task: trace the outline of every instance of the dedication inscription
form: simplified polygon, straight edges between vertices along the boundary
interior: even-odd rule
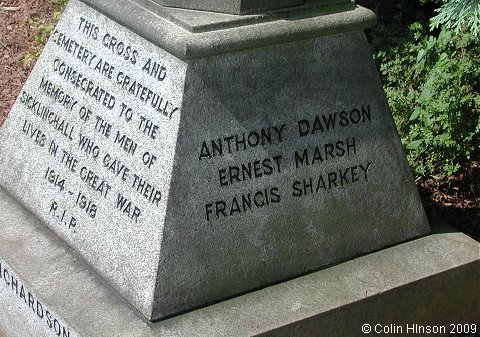
[[[363,33],[353,32],[258,48],[182,61],[77,0],[71,1],[4,125],[0,129],[0,183],[98,271],[100,275],[149,319],[161,318],[292,277],[364,253],[427,233],[429,228],[410,173]]]
[[[99,16],[86,6],[80,4],[81,12],[69,6],[50,39],[30,78],[22,90],[11,113],[1,130],[0,155],[3,163],[9,163],[9,167],[2,167],[2,185],[16,187],[9,190],[64,240],[96,267],[116,274],[113,284],[126,284],[129,288],[146,279],[155,282],[160,240],[178,126],[181,111],[182,93],[186,67],[183,62],[135,35],[126,29],[103,16]],[[128,269],[133,264],[138,280],[120,271]],[[140,302],[147,302],[151,293],[146,286]],[[98,253],[106,258],[97,258]]]

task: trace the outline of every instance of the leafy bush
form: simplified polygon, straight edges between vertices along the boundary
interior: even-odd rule
[[[376,59],[379,64],[386,94],[412,169],[419,175],[437,174],[450,175],[458,170],[462,161],[468,159],[480,144],[480,45],[473,33],[462,31],[455,33],[445,27],[431,36],[428,30],[428,20],[421,20],[411,23],[403,34],[398,33],[399,17],[396,24],[389,26],[380,26],[373,34],[373,46],[377,48]]]
[[[432,28],[438,28],[442,26],[457,33],[460,33],[468,29],[474,36],[480,35],[480,0],[449,0],[438,9],[435,11],[439,14],[433,18],[432,17],[431,24]]]

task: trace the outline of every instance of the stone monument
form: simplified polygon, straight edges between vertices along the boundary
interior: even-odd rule
[[[195,326],[183,313],[266,287],[285,282],[297,282],[299,276],[428,234],[430,229],[391,117],[363,30],[375,24],[374,14],[350,1],[246,0],[212,1],[150,0],[71,0],[0,132],[0,184],[70,248],[61,247],[51,233],[27,222],[22,233],[34,231],[43,245],[32,247],[28,237],[19,240],[23,247],[44,253],[44,265],[55,256],[72,255],[72,260],[59,263],[60,274],[73,265],[85,270],[78,275],[105,297],[99,276],[150,321],[163,319],[147,333],[166,332],[165,319],[176,315],[186,320],[179,325]],[[80,335],[89,335],[87,320],[58,312],[63,305],[48,298],[42,285],[24,302],[43,320],[47,302],[65,323],[45,324],[57,334],[70,335],[69,324]],[[24,274],[4,256],[9,251],[0,251],[0,266],[7,288],[20,283]],[[116,318],[121,317],[122,303],[111,303]],[[199,334],[204,327],[198,327],[189,334]],[[171,335],[182,335],[176,326]],[[478,260],[471,267],[478,271]],[[290,325],[282,322],[275,329]]]

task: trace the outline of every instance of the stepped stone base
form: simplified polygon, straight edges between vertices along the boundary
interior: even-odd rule
[[[476,323],[477,334],[480,327],[480,244],[449,227],[435,226],[431,235],[360,257],[308,275],[155,323],[146,322],[142,316],[101,280],[98,275],[23,207],[0,189],[0,309],[0,336],[10,337],[37,336],[229,336],[363,336],[362,325],[367,324],[378,331],[403,335],[422,335],[421,329],[435,329],[436,335],[449,335],[453,323],[468,323],[471,330]],[[133,269],[131,277],[136,278]]]

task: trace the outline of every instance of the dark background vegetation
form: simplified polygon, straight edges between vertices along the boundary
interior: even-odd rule
[[[480,241],[480,58],[480,37],[473,28],[480,27],[480,17],[472,29],[451,24],[461,22],[457,7],[445,10],[442,22],[436,14],[442,3],[438,0],[357,0],[357,3],[375,11],[378,16],[378,25],[367,33],[392,112],[413,173],[428,215],[431,221],[443,221],[461,230]],[[0,125],[7,114],[42,49],[67,0],[0,0]],[[480,0],[463,0],[464,3],[476,3],[480,7]],[[432,17],[436,26],[432,29]]]
[[[427,212],[431,221],[443,221],[480,240],[480,68],[480,35],[470,26],[454,26],[462,18],[457,8],[440,11],[454,25],[439,23],[439,9],[442,2],[430,0],[358,0],[357,3],[376,11],[379,25],[367,32],[392,113]],[[476,13],[469,13],[469,20],[479,26],[479,8]],[[480,2],[476,2],[480,9]]]

